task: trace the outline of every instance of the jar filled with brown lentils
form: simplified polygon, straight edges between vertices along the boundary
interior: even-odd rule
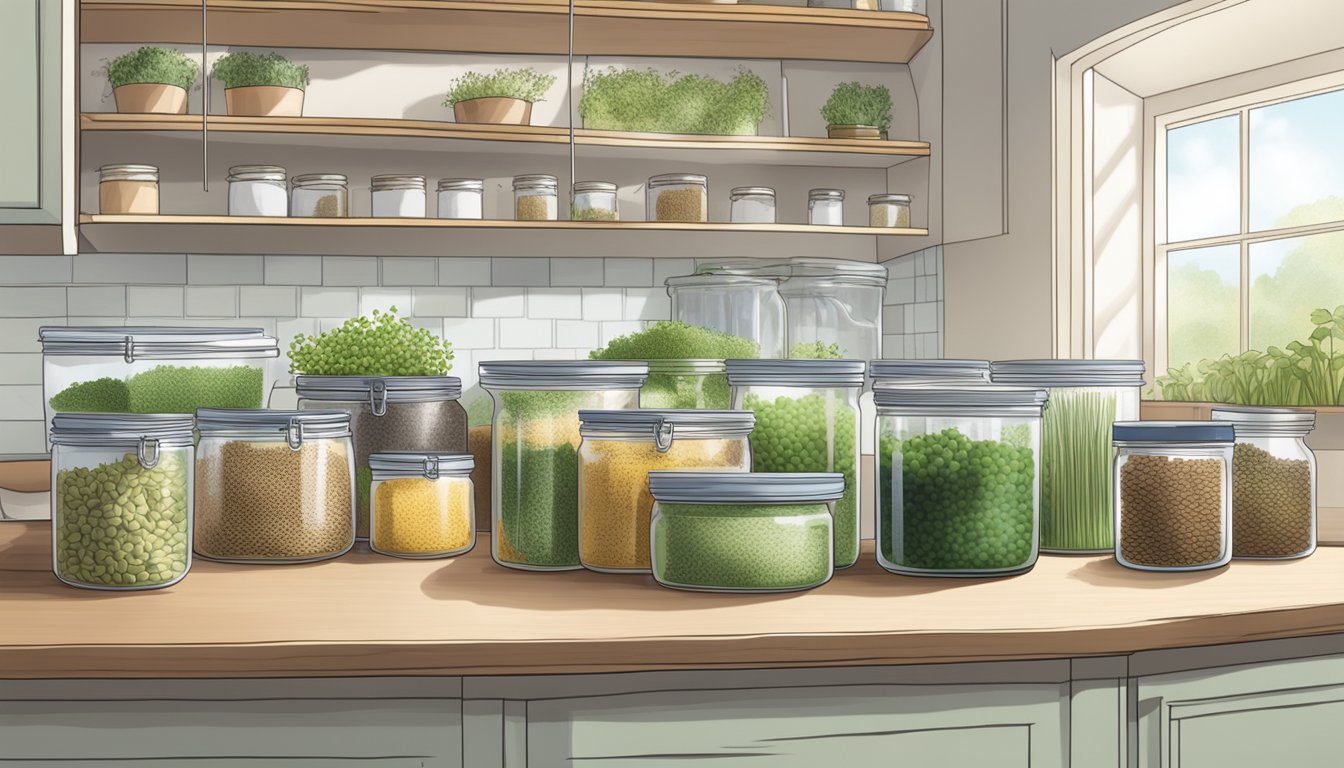
[[[1233,558],[1238,559],[1290,559],[1304,557],[1314,552],[1317,542],[1316,460],[1305,439],[1315,425],[1315,412],[1265,408],[1219,408],[1212,411],[1213,421],[1233,424],[1236,439],[1232,469]]]

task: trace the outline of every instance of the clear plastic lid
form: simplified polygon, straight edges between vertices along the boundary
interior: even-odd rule
[[[554,361],[495,361],[479,363],[479,379],[482,387],[488,389],[521,390],[567,390],[571,391],[637,389],[643,385],[648,375],[648,365],[640,362],[583,361],[558,360]]]
[[[1145,363],[1140,360],[1086,360],[1040,359],[1033,360],[997,361],[991,364],[991,379],[996,383],[1046,387],[1140,387],[1144,385]]]
[[[216,409],[204,408],[197,411],[197,427],[202,437],[242,438],[267,437],[286,440],[291,448],[297,449],[306,439],[344,438],[351,436],[350,413],[342,410],[301,410],[237,409]]]
[[[380,377],[299,375],[295,379],[296,392],[299,397],[309,400],[336,402],[369,402],[375,415],[384,415],[386,404],[438,402],[461,399],[461,379],[450,376],[402,376]]]
[[[659,502],[714,505],[723,504],[762,504],[785,505],[838,500],[844,494],[844,476],[839,473],[778,473],[698,472],[657,470],[648,473],[650,491],[655,500]]]
[[[949,415],[1004,416],[1041,415],[1048,399],[1048,390],[1033,388],[986,384],[975,386],[939,387],[890,387],[874,388],[874,400],[879,413],[894,413],[902,415]]]
[[[470,454],[439,453],[433,452],[379,452],[370,455],[368,461],[373,480],[422,477],[431,480],[443,477],[469,477],[475,466],[474,457]]]
[[[117,414],[95,413],[58,413],[53,416],[50,441],[55,445],[81,446],[132,445],[142,440],[154,440],[164,447],[184,447],[192,445],[194,420],[190,414]]]
[[[1237,436],[1258,436],[1281,435],[1304,437],[1314,429],[1316,418],[1315,411],[1280,408],[1248,407],[1222,407],[1213,409],[1211,415],[1212,421],[1232,424]]]
[[[648,438],[661,451],[666,451],[676,439],[732,439],[749,437],[756,423],[754,411],[742,410],[628,409],[624,410],[579,410],[580,433],[584,438],[611,436]]]
[[[43,355],[58,356],[80,355],[93,356],[119,356],[129,363],[139,359],[272,358],[280,356],[277,340],[268,336],[259,328],[118,327],[44,326],[38,329]]]
[[[1149,444],[1172,443],[1195,444],[1222,443],[1233,443],[1235,435],[1233,425],[1208,421],[1131,421],[1114,423],[1112,429],[1113,442],[1117,444],[1142,443]]]
[[[733,386],[753,385],[795,387],[862,387],[865,381],[866,362],[858,360],[797,359],[763,359],[759,360],[727,360],[726,365],[729,384]]]

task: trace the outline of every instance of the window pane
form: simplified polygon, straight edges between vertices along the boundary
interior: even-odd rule
[[[1176,242],[1207,237],[1240,233],[1240,207],[1239,114],[1224,117],[1169,130],[1167,136],[1167,242]]]
[[[1294,340],[1306,342],[1314,327],[1310,320],[1311,311],[1321,308],[1333,311],[1344,302],[1344,231],[1254,244],[1250,245],[1251,293],[1251,348],[1263,351],[1270,345],[1282,347]]]
[[[1168,257],[1167,316],[1168,366],[1177,369],[1188,363],[1194,368],[1201,360],[1218,358],[1225,354],[1236,354],[1240,352],[1239,303],[1240,252],[1237,244],[1169,252]]]
[[[1344,91],[1336,91],[1251,110],[1250,115],[1250,227],[1255,231],[1313,224],[1344,219],[1344,147],[1339,132],[1344,122]]]

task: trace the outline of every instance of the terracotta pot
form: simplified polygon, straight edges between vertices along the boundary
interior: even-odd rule
[[[517,98],[487,97],[461,101],[453,105],[455,120],[459,123],[473,123],[529,125],[531,120],[532,103]]]
[[[118,113],[186,114],[187,106],[187,90],[175,85],[149,83],[124,84],[113,89]]]
[[[246,86],[225,89],[226,107],[229,116],[279,116],[294,117],[302,115],[304,89],[277,86]]]
[[[851,125],[831,125],[827,127],[829,139],[859,139],[884,140],[888,137],[886,131],[873,126]]]

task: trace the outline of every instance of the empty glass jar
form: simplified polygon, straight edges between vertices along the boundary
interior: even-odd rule
[[[650,177],[646,187],[646,218],[651,221],[670,222],[706,222],[708,218],[708,177],[696,174],[663,174]]]
[[[552,221],[558,218],[558,181],[555,176],[540,174],[514,176],[513,183],[515,206],[515,219],[519,221]]]
[[[286,183],[286,172],[283,167],[266,165],[246,165],[230,167],[228,177],[228,214],[234,216],[284,217],[289,216],[289,195]]]
[[[785,353],[785,307],[774,280],[734,275],[698,274],[670,277],[665,282],[670,299],[672,319],[691,325],[706,327],[759,343],[762,357],[783,357]]]
[[[1265,408],[1227,407],[1212,410],[1212,421],[1233,425],[1236,439],[1232,465],[1232,553],[1234,559],[1288,559],[1304,557],[1315,551],[1317,540],[1316,459],[1304,440],[1315,426],[1315,412]]]
[[[427,202],[425,177],[416,175],[379,175],[371,178],[371,209],[373,217],[406,218],[424,218],[426,214]]]
[[[391,556],[418,559],[449,557],[464,554],[474,546],[476,533],[471,475],[475,459],[469,454],[442,454],[434,452],[386,452],[370,455],[369,463],[372,469],[370,549]]]
[[[293,177],[291,186],[290,216],[298,217],[341,218],[349,216],[349,194],[346,175],[340,174],[306,174]]]
[[[582,221],[614,221],[618,219],[617,198],[617,184],[600,181],[585,181],[575,183],[573,188],[574,198],[572,213],[572,219]]]
[[[456,178],[458,179],[442,179],[438,182],[437,191],[438,219],[483,219],[483,181],[479,179]]]
[[[766,187],[737,187],[730,191],[730,219],[732,223],[776,223],[776,198],[774,189]]]
[[[820,188],[810,190],[808,206],[809,216],[809,224],[813,225],[834,226],[843,226],[843,203],[845,196],[845,191],[841,189],[828,189]]]

